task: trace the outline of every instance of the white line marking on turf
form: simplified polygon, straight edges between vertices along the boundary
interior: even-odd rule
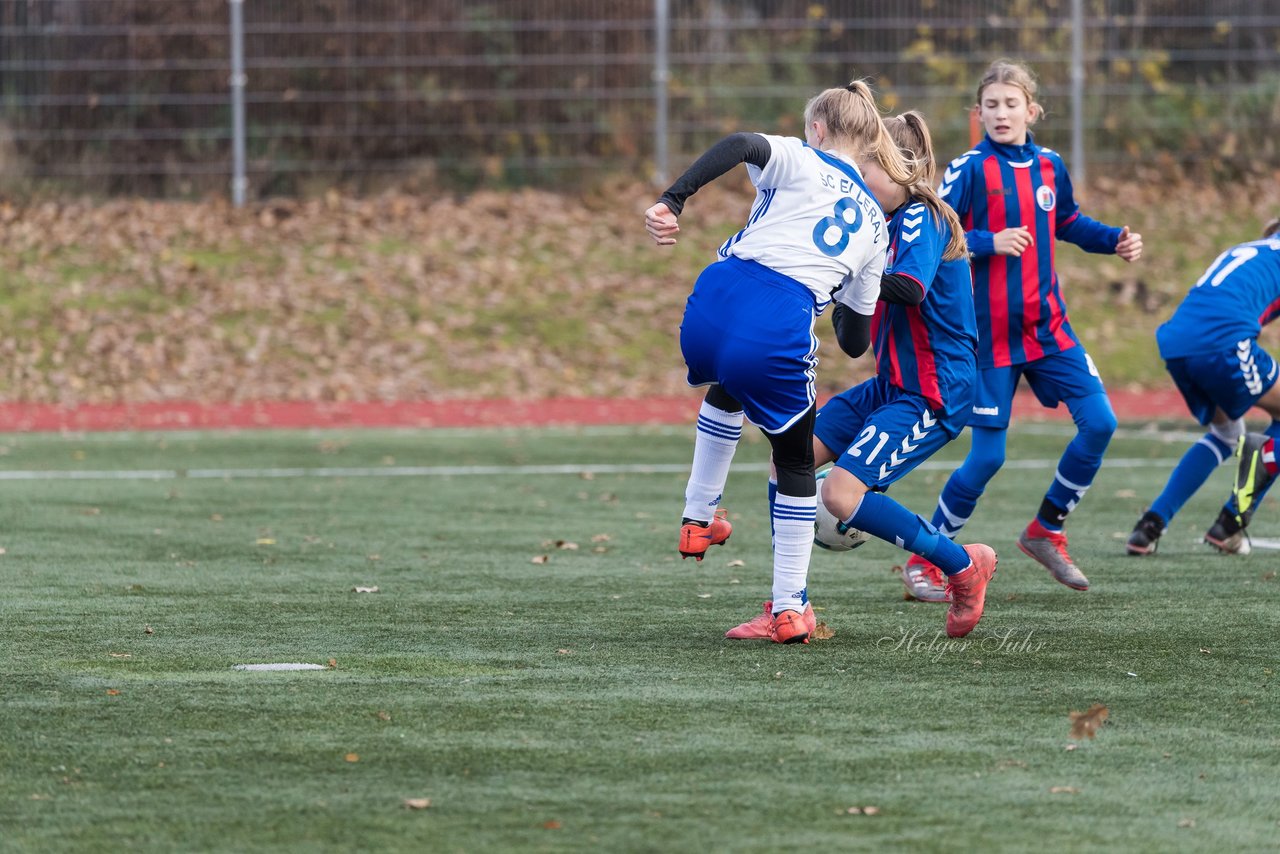
[[[324,665],[308,663],[259,663],[255,664],[241,664],[233,665],[232,669],[244,671],[299,671],[322,670],[328,669]]]
[[[387,477],[433,477],[505,475],[657,474],[688,473],[689,463],[661,463],[657,464],[577,464],[441,466],[389,466],[298,468],[251,468],[119,470],[24,470],[0,471],[0,481],[116,480],[245,479],[350,478]],[[1177,461],[1158,458],[1118,458],[1104,460],[1104,468],[1169,468]],[[1046,470],[1055,468],[1059,459],[1037,459],[1006,460],[1003,468],[1019,470]],[[929,460],[921,464],[917,469],[935,471],[956,469],[960,461]],[[768,463],[741,463],[732,467],[735,472],[763,472],[768,470]]]

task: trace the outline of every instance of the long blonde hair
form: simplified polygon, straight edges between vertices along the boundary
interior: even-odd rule
[[[1028,107],[1028,125],[1033,125],[1044,113],[1044,108],[1035,99],[1038,87],[1035,77],[1026,66],[1008,59],[999,59],[992,62],[980,80],[977,89],[977,106],[981,108],[983,93],[986,87],[993,84],[1004,84],[1014,86],[1022,90],[1026,98]]]
[[[936,170],[931,135],[923,117],[918,111],[909,111],[884,120],[886,130],[894,142],[904,153],[915,161],[924,165],[924,173],[919,180],[906,188],[911,200],[925,204],[933,214],[936,222],[945,223],[949,229],[949,238],[942,255],[943,260],[950,261],[965,257],[968,253],[963,228],[955,211],[939,197],[934,187]]]
[[[874,158],[892,181],[904,187],[910,187],[920,180],[924,165],[916,159],[906,157],[889,135],[869,86],[862,80],[853,80],[847,86],[827,89],[810,98],[804,110],[804,120],[806,129],[815,121],[823,121],[833,144],[837,149],[857,159],[865,157]]]

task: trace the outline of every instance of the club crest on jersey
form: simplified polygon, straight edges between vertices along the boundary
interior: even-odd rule
[[[1053,189],[1046,185],[1038,187],[1035,194],[1037,203],[1042,210],[1047,212],[1053,210],[1056,199]]]
[[[887,268],[891,267],[894,261],[896,253],[896,245],[891,245],[887,251],[885,266]]]

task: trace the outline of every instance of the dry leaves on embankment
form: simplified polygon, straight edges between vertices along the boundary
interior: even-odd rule
[[[457,397],[670,394],[684,388],[677,336],[683,302],[699,269],[743,220],[751,198],[741,181],[701,192],[684,212],[680,246],[654,247],[643,231],[641,214],[657,193],[646,185],[617,185],[584,197],[534,191],[480,192],[465,198],[388,194],[364,200],[330,194],[310,201],[273,201],[235,210],[224,202],[76,201],[0,204],[0,399],[51,402],[440,399]],[[1225,190],[1152,180],[1094,185],[1085,211],[1110,222],[1127,222],[1146,236],[1148,257],[1136,267],[1059,246],[1059,265],[1074,323],[1108,376],[1135,382],[1159,375],[1149,334],[1208,262],[1230,242],[1254,237],[1262,215],[1280,208],[1275,174]],[[867,373],[867,359],[854,365],[828,345],[820,371],[826,388],[839,388]]]

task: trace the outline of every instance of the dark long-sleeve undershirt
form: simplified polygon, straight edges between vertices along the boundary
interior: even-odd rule
[[[673,213],[679,216],[687,199],[699,189],[743,162],[762,168],[768,163],[771,153],[770,143],[759,134],[747,132],[737,132],[726,137],[711,147],[688,168],[659,198]]]

